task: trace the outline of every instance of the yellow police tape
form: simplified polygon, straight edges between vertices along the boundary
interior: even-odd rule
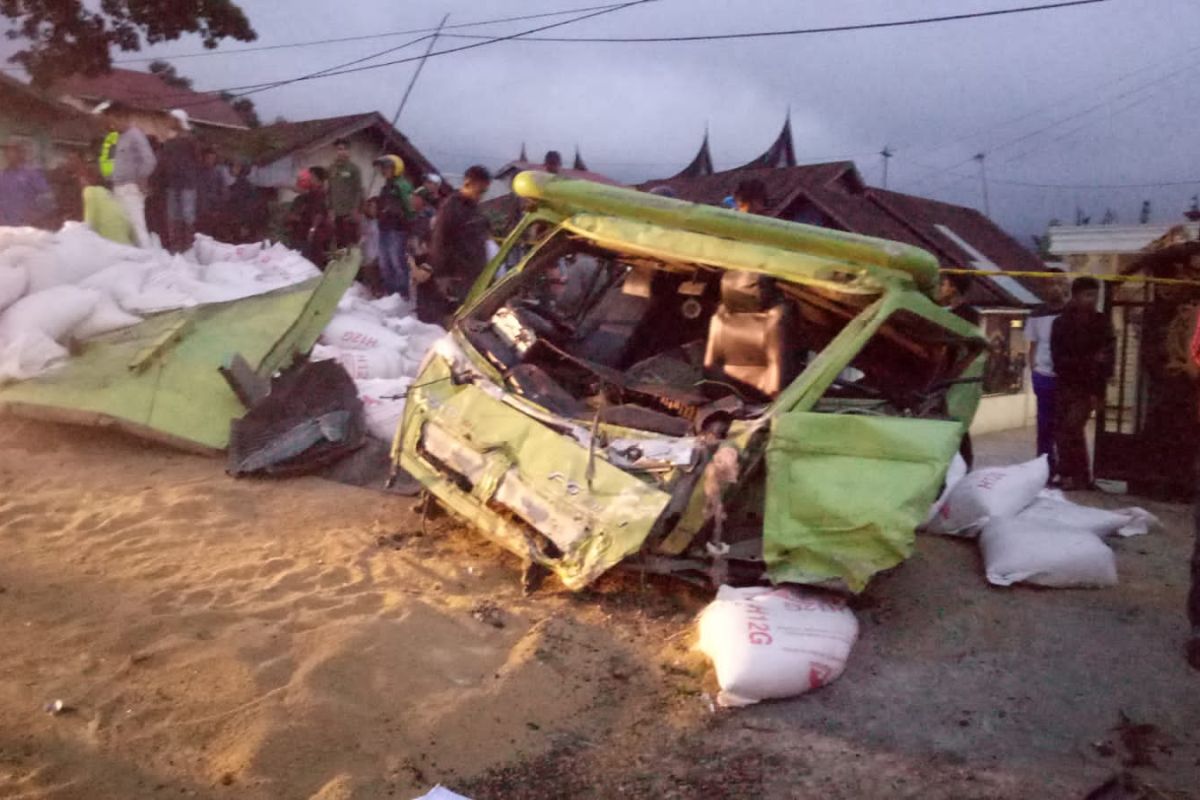
[[[1079,277],[1089,277],[1108,282],[1129,283],[1146,283],[1150,284],[1200,287],[1200,280],[1189,279],[1161,278],[1139,275],[1126,275],[1056,272],[1024,271],[1004,271],[965,269],[939,269],[940,274],[963,275],[990,277],[1006,276],[1015,277],[1054,279],[1073,279]]]

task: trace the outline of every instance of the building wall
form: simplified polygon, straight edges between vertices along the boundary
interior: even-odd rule
[[[1016,394],[984,396],[970,429],[971,434],[976,436],[995,432],[1025,428],[1036,424],[1036,399],[1027,379],[1022,392]]]
[[[295,197],[294,185],[299,172],[312,166],[330,167],[334,160],[337,151],[331,142],[317,147],[287,156],[267,166],[256,168],[252,175],[252,180],[256,185],[279,189],[281,200],[289,201]],[[378,193],[382,180],[377,174],[373,162],[381,156],[379,141],[364,132],[349,136],[351,161],[357,165],[362,173],[365,193],[370,196]]]

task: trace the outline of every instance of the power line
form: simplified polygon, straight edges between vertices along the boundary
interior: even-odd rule
[[[232,94],[234,99],[262,91],[313,79],[342,75],[418,61],[425,59],[474,49],[522,37],[530,33],[557,28],[631,7],[657,1],[653,0],[631,0],[567,19],[566,20],[537,27],[524,31],[491,38],[485,41],[411,57],[363,66],[348,66],[379,57],[383,54],[407,47],[430,38],[423,36],[395,47],[329,68],[288,79],[203,91],[210,95]],[[144,95],[161,101],[173,96],[188,97],[195,93],[189,91],[185,93]],[[195,105],[212,101],[212,97],[195,99],[181,105]]]
[[[429,33],[436,31],[437,27],[426,27],[380,33],[321,39],[306,41],[228,49],[215,49],[168,55],[136,57],[112,60],[114,64],[133,63],[141,63],[159,60],[169,61],[193,58],[235,55],[246,53],[364,41],[405,35]],[[548,12],[460,23],[447,26],[447,29],[459,29],[522,21],[533,19],[567,15],[611,8],[614,9],[622,5],[614,3]]]
[[[885,22],[852,24],[811,28],[720,34],[710,34],[683,36],[663,36],[645,37],[623,36],[591,37],[523,37],[521,41],[540,42],[612,43],[671,43],[745,39],[856,31],[921,25],[1051,10],[1109,2],[1109,0],[1068,0],[1064,2],[1004,9]],[[477,35],[462,34],[447,34],[445,38],[483,38]]]

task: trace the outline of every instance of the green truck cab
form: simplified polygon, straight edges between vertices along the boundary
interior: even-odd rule
[[[938,264],[928,252],[898,243],[735,212],[630,190],[527,171],[513,182],[530,209],[480,276],[446,336],[430,351],[412,388],[393,446],[393,460],[452,511],[509,551],[556,574],[569,589],[581,589],[617,564],[712,583],[768,580],[862,589],[871,577],[910,556],[916,530],[934,499],[979,402],[981,358],[986,343],[976,329],[933,303]]]

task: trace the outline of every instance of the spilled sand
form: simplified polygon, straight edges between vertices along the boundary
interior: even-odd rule
[[[1119,547],[1122,585],[1099,593],[988,589],[972,543],[923,537],[915,557],[856,600],[863,631],[843,678],[820,691],[791,701],[713,714],[713,676],[689,647],[693,618],[708,598],[677,583],[613,576],[578,596],[551,582],[533,598],[521,596],[517,562],[444,516],[423,524],[411,501],[313,479],[234,481],[217,461],[184,455],[108,432],[0,418],[0,800],[95,800],[172,797],[334,800],[416,797],[440,782],[477,800],[639,797],[668,798],[1081,797],[1108,777],[1130,767],[1159,797],[1188,798],[1200,783],[1200,716],[1195,677],[1179,657],[1190,533],[1188,508],[1155,505],[1168,530]],[[1134,768],[1113,725],[1127,717],[1155,731],[1144,760]],[[66,708],[57,715],[44,709],[58,699]]]

